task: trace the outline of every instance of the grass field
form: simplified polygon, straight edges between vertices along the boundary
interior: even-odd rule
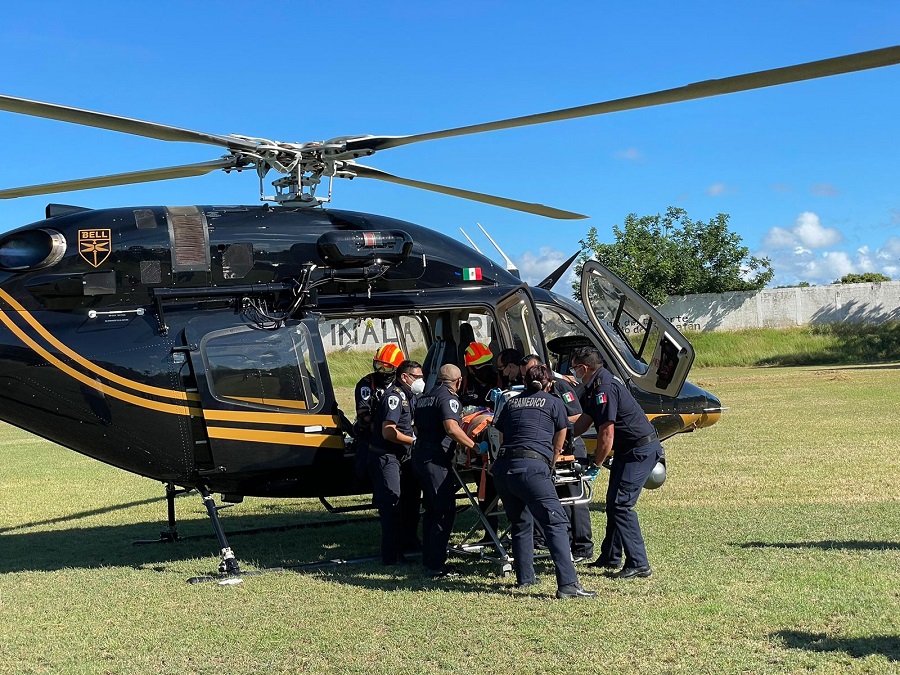
[[[131,541],[155,536],[166,518],[161,486],[105,466],[6,426],[0,434],[0,673],[292,673],[296,672],[603,673],[895,673],[900,671],[900,507],[895,456],[900,430],[900,365],[872,367],[710,368],[694,371],[692,379],[718,395],[730,410],[717,426],[668,441],[669,479],[663,489],[644,493],[638,505],[655,574],[651,579],[621,582],[584,570],[581,583],[599,593],[595,601],[561,602],[550,599],[555,589],[550,564],[538,565],[543,584],[519,593],[487,563],[463,562],[469,573],[458,580],[432,583],[414,566],[393,571],[371,563],[313,572],[283,572],[249,578],[240,586],[188,585],[187,578],[214,572],[218,559],[213,538],[134,548]],[[378,523],[360,522],[336,527],[234,537],[230,541],[246,569],[373,554],[377,551]],[[221,513],[228,530],[324,518],[316,502],[252,499]],[[176,500],[182,536],[211,533],[200,499],[195,493]],[[595,530],[601,532],[603,475],[593,505]]]

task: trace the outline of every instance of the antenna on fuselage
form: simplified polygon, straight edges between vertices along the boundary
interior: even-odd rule
[[[480,223],[476,223],[487,238],[500,254],[504,260],[506,265],[506,270],[518,278],[521,278],[519,270],[511,260],[488,233],[484,227]]]
[[[459,228],[463,235],[468,241],[470,244],[478,253],[483,255],[483,254],[474,242],[461,227]]]

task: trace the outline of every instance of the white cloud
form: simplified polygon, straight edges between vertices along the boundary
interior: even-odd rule
[[[804,281],[817,285],[829,284],[847,274],[873,272],[884,274],[894,280],[900,280],[900,237],[890,237],[881,247],[873,251],[869,246],[862,246],[852,254],[842,251],[815,252],[808,248],[798,245],[789,250],[785,247],[771,251],[761,251],[756,254],[768,256],[776,273],[773,285],[791,285]]]
[[[812,212],[803,212],[797,218],[793,226],[789,229],[778,227],[772,227],[763,239],[763,246],[768,249],[787,249],[800,245],[812,249],[819,249],[835,245],[844,239],[839,229],[822,227],[818,215]]]
[[[802,244],[811,248],[822,248],[833,245],[840,242],[843,238],[842,234],[837,230],[833,228],[826,228],[821,225],[819,218],[815,213],[809,212],[804,212],[797,218],[793,230]]]
[[[792,232],[783,228],[777,227],[772,227],[764,237],[763,242],[763,246],[768,249],[773,248],[778,249],[789,248],[795,245],[796,239]]]
[[[839,193],[838,189],[831,183],[825,182],[813,184],[810,189],[812,193],[817,196],[828,197],[836,197]]]
[[[707,194],[711,196],[718,196],[723,194],[727,191],[727,186],[723,183],[715,183],[708,188],[707,189]]]
[[[529,251],[524,252],[515,262],[519,269],[523,280],[530,284],[537,284],[558,268],[571,254],[566,254],[550,247],[542,247],[537,255]],[[565,293],[574,279],[574,271],[575,263],[555,286],[555,290]]]
[[[644,158],[644,154],[636,148],[632,147],[620,151],[615,154],[615,158],[618,159],[630,161],[639,161]]]

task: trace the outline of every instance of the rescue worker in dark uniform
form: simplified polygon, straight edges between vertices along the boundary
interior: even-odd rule
[[[621,579],[648,577],[652,575],[637,515],[633,510],[642,489],[663,452],[656,431],[628,389],[605,368],[599,352],[594,347],[580,347],[571,354],[570,364],[572,374],[584,383],[585,389],[581,402],[584,412],[575,424],[575,433],[579,435],[594,425],[597,431],[597,446],[594,461],[600,466],[614,450],[606,501],[607,526],[599,557],[590,566],[614,570],[624,563],[622,568],[615,576]]]
[[[587,453],[585,444],[581,436],[574,436],[573,424],[583,412],[575,387],[563,376],[553,373],[553,382],[550,392],[559,398],[564,404],[569,425],[568,448],[565,454],[571,454],[583,466],[587,466]],[[590,510],[588,503],[563,506],[569,519],[569,531],[571,551],[574,560],[577,564],[594,556]],[[577,498],[583,493],[579,483],[563,483],[556,488],[560,497]],[[520,360],[522,376],[531,367],[541,363],[537,355],[529,355]]]
[[[376,350],[373,360],[373,371],[359,380],[354,391],[354,397],[356,408],[356,419],[354,423],[355,451],[354,469],[359,481],[368,474],[367,461],[369,448],[373,434],[372,421],[372,406],[382,399],[385,390],[393,380],[397,366],[406,359],[402,351],[396,344],[389,343]]]
[[[421,364],[407,359],[398,366],[395,377],[373,414],[374,433],[369,453],[368,466],[382,530],[382,564],[393,565],[404,561],[402,549],[416,542],[420,502],[420,488],[409,458],[409,451],[415,440],[413,425],[414,398],[425,389]]]
[[[446,565],[448,546],[456,514],[456,493],[459,487],[451,466],[456,445],[473,450],[476,444],[461,428],[461,404],[457,393],[462,381],[461,371],[455,364],[446,364],[440,368],[435,386],[417,400],[415,412],[417,439],[413,452],[413,462],[422,487],[424,502],[423,535],[423,563],[427,575],[433,578],[445,578],[458,575],[458,570]]]
[[[537,521],[543,529],[551,557],[556,567],[557,589],[556,598],[596,598],[596,593],[584,590],[579,583],[570,552],[567,533],[567,519],[551,479],[551,469],[560,455],[567,431],[567,419],[563,403],[547,391],[552,383],[552,373],[546,366],[538,365],[528,370],[525,375],[526,391],[508,400],[495,421],[495,425],[500,432],[501,447],[493,467],[495,482],[511,525],[512,548],[518,588],[537,584],[534,569],[533,522]]]
[[[512,348],[508,348],[501,351],[497,357],[497,370],[502,380],[502,384],[505,389],[509,389],[513,386],[518,385],[522,385],[522,378],[524,371],[520,364],[523,358],[522,354],[518,349]]]

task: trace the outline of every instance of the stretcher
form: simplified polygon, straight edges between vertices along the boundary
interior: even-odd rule
[[[487,441],[487,453],[458,448],[454,456],[452,468],[460,487],[458,499],[466,503],[463,508],[472,510],[479,518],[456,543],[451,543],[448,553],[462,557],[473,557],[496,564],[500,575],[505,577],[513,572],[511,542],[501,500],[496,496],[485,503],[488,483],[491,479],[490,468],[499,451],[499,431],[492,425],[494,413],[486,409],[464,411],[462,429],[478,443]],[[557,487],[576,485],[576,489],[564,491],[568,496],[559,498],[563,505],[570,506],[590,503],[593,495],[592,482],[597,473],[588,471],[570,455],[562,455],[551,473],[551,479]],[[519,394],[521,390],[498,392],[494,406],[498,415],[507,399]],[[536,553],[535,558],[544,558],[550,554]],[[485,536],[479,536],[483,529]]]

